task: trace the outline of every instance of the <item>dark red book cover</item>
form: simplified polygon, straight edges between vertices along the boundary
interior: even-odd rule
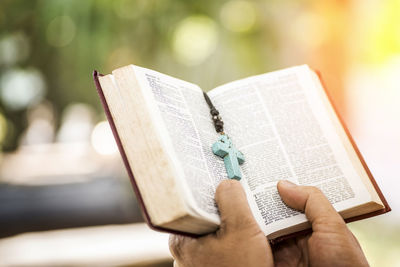
[[[125,166],[130,179],[139,204],[140,204],[142,213],[145,220],[151,229],[158,231],[194,237],[198,237],[199,235],[190,233],[177,231],[161,227],[153,224],[144,204],[139,190],[138,189],[136,182],[120,139],[108,105],[101,87],[99,80],[99,76],[103,76],[96,69],[93,73],[93,78],[102,104],[118,147]],[[331,104],[355,151],[381,200],[385,207],[384,209],[365,214],[358,216],[345,219],[346,223],[355,221],[375,216],[389,212],[391,209],[377,184],[364,160],[355,143],[334,104],[319,72],[316,71]],[[273,245],[287,239],[310,233],[311,229],[296,232],[288,235],[282,236],[270,241]]]

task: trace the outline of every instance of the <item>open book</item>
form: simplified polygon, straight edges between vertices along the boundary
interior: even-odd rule
[[[307,66],[303,65],[255,76],[225,84],[209,91],[208,95],[224,120],[225,131],[247,160],[241,165],[242,175],[241,183],[246,192],[249,205],[261,229],[271,241],[310,228],[304,214],[288,207],[281,200],[276,185],[279,180],[286,179],[301,185],[313,185],[321,189],[340,214],[349,221],[384,213],[390,209],[353,142],[335,112],[317,74]],[[109,75],[101,75],[95,71],[94,79],[127,169],[149,225],[155,229],[183,234],[200,235],[214,231],[218,228],[220,221],[214,195],[220,180],[228,179],[223,160],[212,152],[211,146],[218,138],[201,87],[139,66],[130,65],[115,70]]]

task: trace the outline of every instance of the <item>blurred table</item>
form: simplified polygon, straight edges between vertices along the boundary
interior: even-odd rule
[[[151,230],[143,223],[137,224],[101,226],[31,233],[27,233],[8,238],[0,239],[0,266],[172,266],[172,259],[168,247],[168,235]]]

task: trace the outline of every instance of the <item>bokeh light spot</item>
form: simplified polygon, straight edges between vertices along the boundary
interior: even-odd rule
[[[22,109],[37,103],[42,99],[45,93],[45,83],[43,78],[41,74],[38,70],[34,69],[23,70],[21,69],[13,69],[6,72],[2,77],[0,84],[0,95],[4,103],[7,107],[11,109],[16,110]]]
[[[47,28],[47,40],[49,44],[54,46],[57,47],[62,47],[67,45],[74,39],[76,32],[76,26],[74,21],[68,16],[60,16],[55,18],[49,23],[49,24]]]
[[[110,127],[108,122],[106,121],[102,121],[97,124],[93,130],[91,137],[91,142],[93,147],[99,154],[106,155],[110,155],[117,152],[118,148],[117,147]]]
[[[213,53],[217,45],[218,39],[218,32],[216,24],[211,18],[200,15],[195,16],[191,16],[181,21],[174,31],[173,40],[173,49],[176,56],[179,61],[186,65],[196,65],[202,62]]]
[[[225,3],[221,10],[220,16],[222,24],[229,30],[236,32],[245,32],[250,31],[254,27],[256,20],[256,9],[251,1],[233,0]]]
[[[22,32],[18,32],[13,34],[7,35],[0,40],[0,64],[8,65],[12,65],[18,62],[26,59],[29,55],[30,50],[28,37]]]

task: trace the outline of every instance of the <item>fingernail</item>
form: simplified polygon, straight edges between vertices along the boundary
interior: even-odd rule
[[[291,187],[297,187],[297,185],[292,182],[288,180],[281,180],[279,183],[282,185],[280,186]]]

